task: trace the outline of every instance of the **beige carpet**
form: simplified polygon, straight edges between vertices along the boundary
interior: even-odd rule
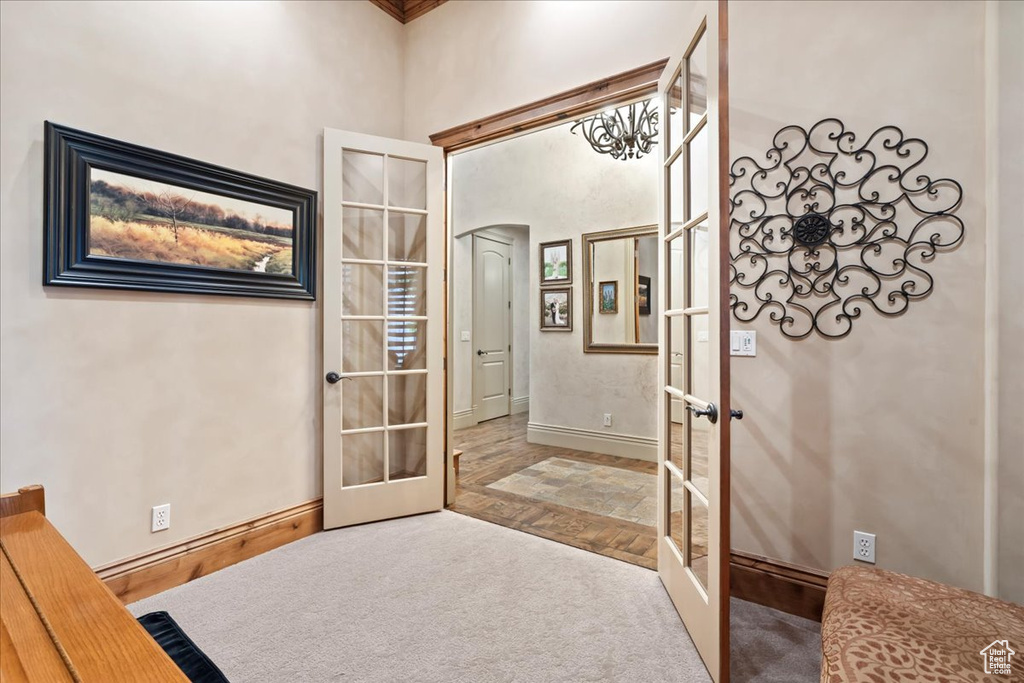
[[[705,671],[655,572],[450,512],[443,512],[317,534],[130,606],[134,614],[166,609],[233,682],[359,681],[486,682],[708,681]],[[779,653],[749,651],[769,664]],[[786,678],[763,677],[756,680],[802,680],[791,675]]]

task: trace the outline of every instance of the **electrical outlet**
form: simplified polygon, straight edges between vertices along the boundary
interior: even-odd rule
[[[612,427],[612,414],[604,414],[603,419],[603,427]]]
[[[170,525],[170,504],[164,504],[152,508],[152,518],[151,531],[156,532],[169,529]]]
[[[874,534],[858,531],[854,531],[854,551],[853,556],[855,560],[875,564],[875,544],[876,538]]]

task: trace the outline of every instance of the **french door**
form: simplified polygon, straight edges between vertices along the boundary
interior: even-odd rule
[[[443,158],[440,148],[326,128],[324,135],[324,218],[323,319],[324,399],[324,527],[329,528],[437,510],[443,506],[444,460],[443,410],[444,300]]]
[[[684,32],[686,49],[669,62],[659,84],[663,133],[660,205],[661,338],[659,346],[659,373],[662,389],[659,407],[659,574],[714,681],[729,680],[729,425],[730,419],[728,347],[728,208],[719,197],[728,187],[722,178],[727,154],[727,108],[719,29],[726,5],[707,1]]]

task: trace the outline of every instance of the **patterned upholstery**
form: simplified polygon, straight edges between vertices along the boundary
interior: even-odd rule
[[[847,566],[834,571],[829,578],[822,621],[822,683],[836,683],[905,681],[1006,683],[1010,681],[1024,681],[1024,607],[942,584],[877,569]],[[1012,660],[1012,676],[985,674],[982,650],[995,640],[1008,640],[1011,647],[1021,653]]]

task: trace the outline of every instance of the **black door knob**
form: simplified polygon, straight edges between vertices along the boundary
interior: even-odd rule
[[[337,373],[332,371],[332,372],[327,373],[326,377],[326,381],[331,384],[335,384],[341,381],[342,377]]]
[[[735,419],[742,420],[744,415],[742,410],[738,410],[732,409],[734,410],[730,410],[730,416]]]
[[[476,353],[479,356],[485,355],[488,353],[484,351],[479,349],[478,349]]]
[[[703,409],[696,408],[695,406],[687,405],[686,409],[692,413],[696,417],[705,417],[713,424],[717,423],[718,417],[718,410],[714,403],[710,403],[707,408]]]

